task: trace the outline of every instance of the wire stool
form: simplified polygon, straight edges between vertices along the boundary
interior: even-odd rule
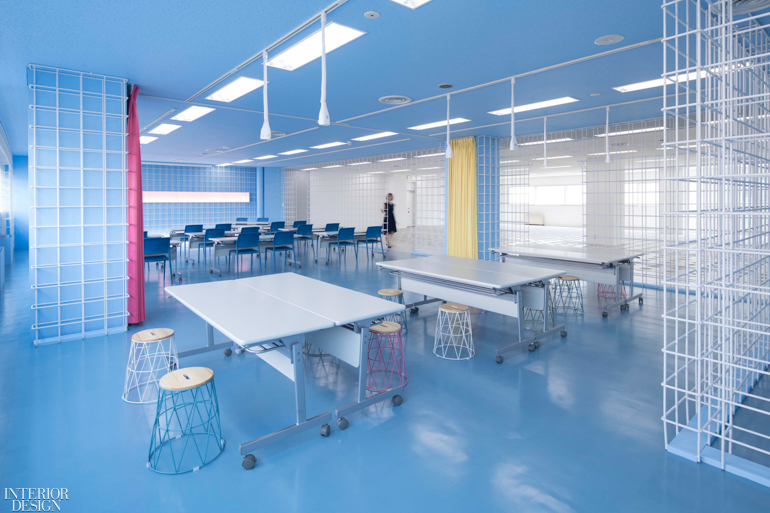
[[[537,330],[541,330],[543,325],[543,310],[533,309],[524,306],[522,320],[524,324],[525,328]],[[548,301],[547,306],[551,327],[555,327],[555,313],[553,295],[550,290],[546,289],[546,293],[548,293]]]
[[[582,289],[579,278],[574,276],[562,275],[557,278],[555,283],[554,296],[554,307],[557,312],[564,313],[572,312],[578,314],[584,314],[584,307]]]
[[[177,368],[178,364],[178,358],[173,329],[165,328],[140,331],[132,335],[131,344],[126,372],[122,399],[128,403],[139,404],[145,404],[155,402],[158,397],[158,382],[164,374]]]
[[[436,326],[433,352],[438,357],[451,360],[464,360],[472,358],[475,354],[475,348],[472,337],[472,331],[470,319],[470,307],[456,303],[446,303],[439,306],[438,317]]]
[[[405,356],[401,331],[401,326],[397,323],[384,321],[379,324],[371,326],[369,330],[368,352],[367,356],[368,364],[367,390],[373,392],[382,392],[398,385],[404,386],[409,382],[405,362]],[[395,377],[398,383],[392,383]]]
[[[404,305],[403,291],[398,289],[382,289],[377,292],[380,298],[395,302],[399,304]],[[384,320],[400,324],[403,328],[404,334],[408,333],[407,324],[407,319],[406,310],[397,313],[386,316]]]
[[[616,299],[615,286],[613,285],[609,285],[599,283],[601,284],[597,284],[597,296],[601,298]],[[624,299],[626,296],[625,282],[621,282],[618,297],[618,299]]]
[[[159,383],[160,390],[148,457],[147,466],[155,472],[163,474],[180,474],[198,470],[214,460],[221,454],[226,444],[221,434],[219,407],[213,379],[213,370],[203,367],[192,367],[177,370],[169,373],[162,377]]]

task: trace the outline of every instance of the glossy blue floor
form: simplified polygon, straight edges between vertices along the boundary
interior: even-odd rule
[[[237,444],[293,423],[293,390],[291,382],[257,358],[246,355],[223,356],[220,352],[189,358],[182,365],[204,365],[214,370],[227,448],[219,459],[198,472],[177,476],[159,476],[145,467],[155,406],[130,405],[120,400],[131,333],[149,327],[175,328],[180,350],[205,343],[204,322],[166,294],[154,266],[147,280],[147,321],[122,334],[35,348],[32,343],[26,255],[19,252],[0,302],[0,479],[4,487],[68,487],[70,499],[61,510],[82,512],[153,511],[338,511],[363,512],[426,511],[531,512],[706,511],[757,512],[770,508],[770,489],[706,465],[699,465],[665,452],[661,421],[662,329],[660,292],[648,291],[643,308],[634,303],[628,312],[612,311],[608,319],[602,319],[595,294],[587,286],[585,316],[565,316],[569,337],[548,339],[537,352],[511,352],[501,366],[494,362],[494,348],[514,334],[515,322],[492,313],[475,316],[472,327],[478,355],[470,361],[456,362],[438,359],[431,353],[437,306],[427,305],[410,318],[407,351],[409,379],[403,406],[395,408],[388,402],[350,416],[351,426],[324,439],[314,430],[258,451],[258,467],[243,471]],[[329,357],[308,360],[308,414],[313,415],[353,401],[356,379],[354,370]],[[347,264],[315,265],[305,258],[300,273],[371,294],[396,282],[364,259],[349,258]],[[184,283],[221,280],[199,266],[182,266]],[[11,501],[0,501],[0,511],[11,511]]]

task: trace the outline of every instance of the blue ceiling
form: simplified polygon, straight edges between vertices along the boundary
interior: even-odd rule
[[[143,160],[192,162],[218,164],[336,141],[345,141],[380,130],[399,132],[397,136],[253,163],[286,166],[374,155],[437,146],[443,138],[442,128],[416,132],[406,127],[444,119],[447,107],[443,98],[380,113],[379,97],[396,93],[418,100],[445,93],[436,85],[446,82],[454,84],[454,91],[661,37],[661,2],[602,0],[434,0],[414,11],[388,0],[349,0],[330,14],[329,20],[367,32],[364,36],[328,55],[328,106],[333,122],[345,122],[348,126],[317,126],[320,92],[320,59],[291,72],[269,67],[271,128],[290,135],[266,143],[258,138],[262,122],[262,92],[261,88],[229,104],[206,101],[203,94],[195,101],[217,107],[216,111],[158,139],[143,147]],[[184,110],[184,100],[329,5],[332,0],[233,0],[172,2],[168,0],[36,0],[5,0],[0,27],[0,115],[14,154],[27,154],[27,93],[25,67],[29,62],[124,77],[142,88],[139,104],[140,124],[143,128],[171,109]],[[541,133],[543,116],[661,96],[659,88],[622,95],[611,87],[660,77],[662,69],[662,46],[658,43],[516,79],[517,105],[572,95],[580,102],[518,114],[517,134]],[[453,138],[471,135],[507,135],[511,130],[505,119],[487,112],[509,106],[510,87],[504,83],[452,96],[452,117],[464,117],[472,121],[452,126]],[[604,124],[604,109],[548,118],[548,131]],[[611,122],[660,117],[660,99],[611,109]],[[592,41],[605,34],[622,34],[626,40],[613,46],[597,46]],[[261,60],[234,75],[262,78]],[[284,49],[319,27],[317,23],[276,50]],[[363,14],[371,9],[382,14],[377,20],[366,19]],[[221,155],[206,150],[231,148]]]

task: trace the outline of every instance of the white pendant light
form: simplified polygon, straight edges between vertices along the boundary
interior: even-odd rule
[[[606,115],[605,132],[606,136],[605,139],[605,151],[606,155],[605,162],[610,164],[611,160],[609,148],[609,116],[610,108],[608,105],[606,108]]]
[[[267,51],[263,51],[263,56],[263,112],[264,120],[260,136],[262,140],[271,140],[271,129],[269,124],[268,103],[268,94],[267,90],[268,86],[267,69],[268,56]]]
[[[546,168],[548,167],[547,148],[547,117],[544,117],[543,142],[543,167]]]
[[[511,138],[509,150],[513,151],[518,150],[518,145],[515,133],[514,95],[515,77],[511,79]]]
[[[325,30],[326,26],[326,12],[321,12],[321,47],[322,51],[321,56],[322,76],[321,93],[321,105],[318,122],[320,126],[330,126],[330,118],[326,102],[326,32]]]
[[[446,136],[446,145],[445,158],[449,159],[453,158],[453,153],[450,140],[450,96],[452,95],[447,95],[447,113]]]

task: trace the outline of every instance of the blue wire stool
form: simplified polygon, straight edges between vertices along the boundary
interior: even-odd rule
[[[190,367],[176,370],[167,374],[159,380],[159,396],[147,464],[149,468],[158,473],[175,475],[196,471],[215,460],[225,448],[225,441],[222,437],[218,402],[213,379],[213,370],[203,367]]]
[[[584,307],[582,289],[579,278],[574,276],[562,275],[555,280],[554,291],[554,307],[557,312],[566,313],[584,314]]]
[[[380,298],[395,302],[404,305],[403,291],[398,289],[382,289],[377,292]],[[398,313],[386,316],[383,320],[394,322],[400,324],[403,328],[404,334],[408,333],[407,324],[407,320],[406,309]]]

